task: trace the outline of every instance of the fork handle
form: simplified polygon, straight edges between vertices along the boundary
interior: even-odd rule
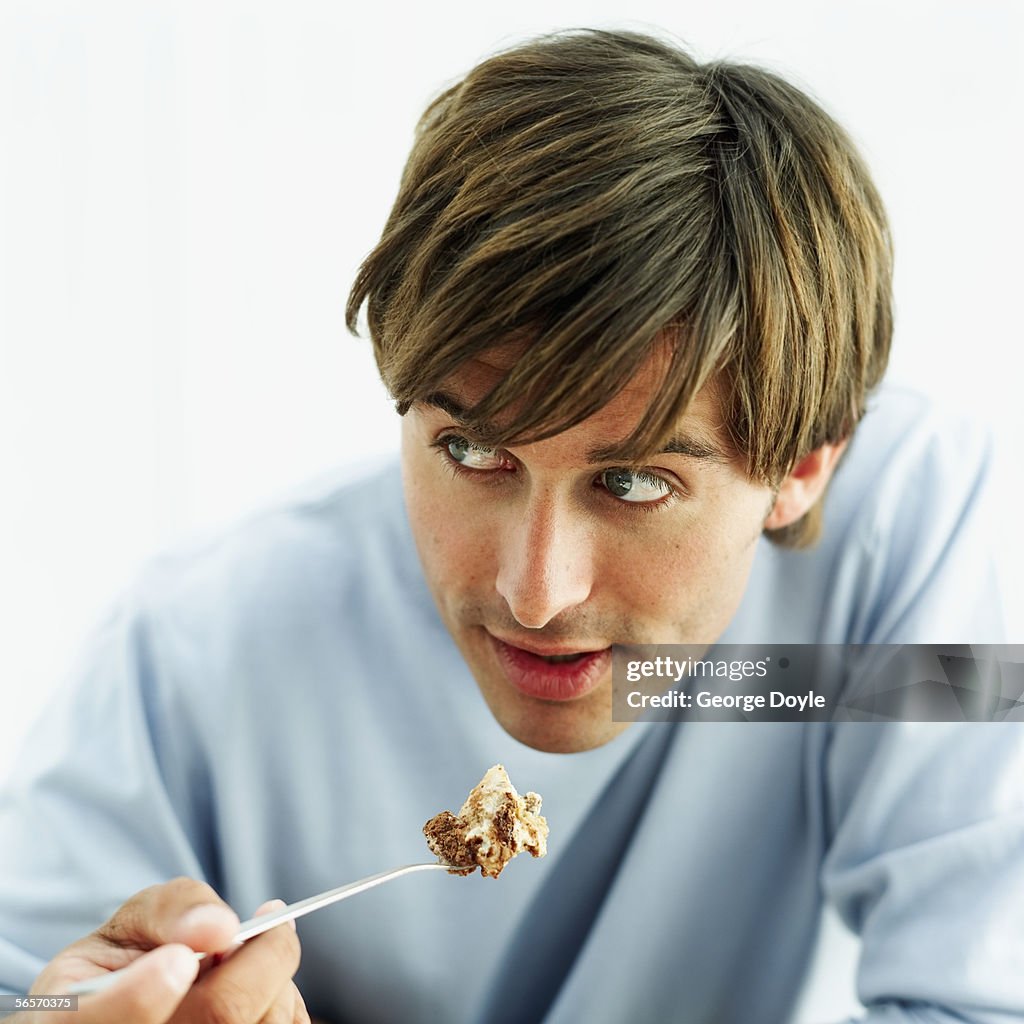
[[[368,890],[396,878],[419,871],[437,869],[450,871],[451,865],[437,862],[408,865],[382,872],[290,904],[277,911],[250,919],[242,923],[233,940],[233,947],[240,944],[279,925]],[[116,983],[120,976],[127,968],[120,968],[73,984],[67,990],[67,994],[88,994],[101,991]],[[203,960],[207,953],[195,953],[197,960]]]

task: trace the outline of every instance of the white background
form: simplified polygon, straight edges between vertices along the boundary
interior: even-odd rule
[[[1022,344],[1017,307],[1021,290],[1020,85],[1021,26],[1018,3],[851,3],[678,0],[527,0],[492,6],[453,0],[407,7],[320,2],[68,3],[7,1],[0,9],[0,718],[0,779],[14,756],[24,722],[39,710],[101,610],[149,554],[191,531],[229,521],[287,488],[339,464],[362,462],[395,449],[398,423],[373,372],[368,343],[346,335],[342,309],[354,272],[382,228],[419,112],[432,95],[490,51],[534,33],[570,26],[663,27],[685,40],[699,57],[746,57],[780,71],[818,97],[859,140],[890,210],[897,250],[897,333],[891,374],[990,420],[1000,445],[999,538],[1007,581],[1016,584],[1024,559],[1019,530]],[[1024,639],[1024,602],[1018,588],[1008,595],[1015,639]]]

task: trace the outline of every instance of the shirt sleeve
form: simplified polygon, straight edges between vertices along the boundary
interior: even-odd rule
[[[872,1024],[935,1022],[998,1024],[1024,1020],[1024,724],[1017,722],[972,723],[838,723],[832,726],[825,766],[830,845],[822,869],[823,890],[845,923],[862,938],[856,990]],[[989,643],[1001,641],[1001,616],[983,506],[991,452],[983,434],[910,439],[914,455],[878,483],[882,500],[859,526],[864,562],[860,643]]]
[[[202,751],[194,748],[184,706],[162,682],[146,616],[136,600],[127,597],[96,631],[75,668],[25,742],[0,799],[0,990],[26,992],[40,970],[60,949],[96,928],[136,891],[182,874],[211,881],[212,869]]]

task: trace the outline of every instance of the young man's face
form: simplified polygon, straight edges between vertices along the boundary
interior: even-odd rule
[[[602,410],[578,426],[543,442],[503,449],[478,446],[453,414],[433,405],[416,404],[404,418],[402,450],[404,486],[411,524],[427,580],[442,618],[469,665],[493,714],[512,737],[546,751],[581,751],[605,743],[626,726],[612,721],[611,645],[615,643],[711,643],[720,636],[740,602],[772,497],[769,487],[750,481],[737,459],[728,457],[717,400],[709,389],[702,390],[677,426],[678,451],[660,454],[633,471],[600,459],[598,452],[630,434],[645,412],[660,365],[651,361]],[[495,385],[509,365],[500,348],[464,366],[445,387],[445,395],[468,408]]]

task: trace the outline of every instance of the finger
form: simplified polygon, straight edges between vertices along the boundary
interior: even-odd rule
[[[279,899],[273,899],[261,904],[252,915],[253,919],[285,909],[286,905],[284,901]],[[210,958],[210,964],[203,964],[210,967],[218,965],[233,955],[242,945],[234,945],[216,953],[214,957]],[[294,921],[288,921],[287,924],[295,931],[296,926]]]
[[[259,917],[285,909],[287,905],[282,899],[272,899],[262,904],[254,913],[253,917]],[[293,919],[283,923],[287,924],[294,930],[296,930],[296,923]]]
[[[108,1024],[112,1021],[130,1021],[134,1024],[163,1024],[170,1019],[190,988],[197,974],[198,963],[192,950],[182,944],[168,944],[148,952],[132,962],[109,988],[97,993],[79,997],[79,1010],[74,1014],[75,1024]],[[39,1014],[41,1023],[66,1024],[67,1013]]]
[[[296,986],[295,991],[295,1001],[293,1018],[290,1024],[312,1024],[312,1022],[302,996]]]
[[[296,1000],[302,1003],[298,990],[292,982],[284,987],[258,1024],[294,1024],[296,1017]],[[258,905],[253,913],[254,918],[261,918],[265,914],[285,909],[285,901],[280,899],[272,899]],[[224,953],[220,960],[221,964],[230,956],[243,947],[237,946]],[[295,921],[284,922],[295,932]]]
[[[294,1024],[295,1004],[297,991],[293,983],[289,982],[287,986],[283,989],[262,1018],[259,1024]]]
[[[298,968],[301,954],[299,940],[293,927],[281,925],[248,941],[215,969],[206,973],[192,989],[182,1006],[182,1020],[192,1013],[201,1020],[261,1021],[291,984],[291,979]]]
[[[148,949],[158,945],[174,942],[182,943],[197,951],[212,952],[229,946],[239,927],[239,919],[209,885],[193,879],[181,878],[143,890],[130,899],[94,934],[100,942],[124,948]]]

